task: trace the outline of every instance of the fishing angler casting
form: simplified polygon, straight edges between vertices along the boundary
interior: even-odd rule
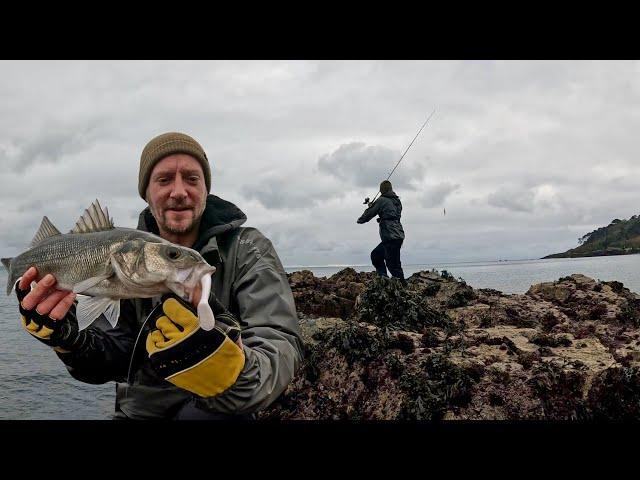
[[[381,243],[371,251],[371,261],[378,274],[383,277],[388,277],[387,269],[393,278],[398,278],[404,286],[407,283],[401,266],[400,251],[405,235],[401,222],[402,203],[395,192],[389,179],[397,168],[406,154],[435,112],[435,108],[419,130],[385,180],[381,182],[379,190],[380,198],[376,195],[372,201],[367,197],[363,203],[369,206],[357,221],[358,224],[366,223],[378,214],[379,231]]]
[[[429,116],[419,130],[398,161],[385,180],[389,180],[392,175],[404,157],[419,135],[430,119],[435,113],[435,109]],[[369,205],[376,201],[375,200],[380,192],[377,192],[373,200],[370,201],[369,197],[366,197],[363,203]]]

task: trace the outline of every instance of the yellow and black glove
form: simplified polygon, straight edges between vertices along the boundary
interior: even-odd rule
[[[69,311],[63,319],[59,320],[55,320],[47,315],[39,314],[36,309],[27,310],[22,306],[22,301],[30,291],[30,289],[23,290],[19,288],[19,280],[14,287],[18,298],[22,327],[35,338],[41,342],[51,347],[56,351],[60,353],[67,353],[78,348],[84,341],[84,332],[79,332],[77,320],[73,312]]]
[[[236,319],[227,311],[218,312],[213,308],[216,320],[215,327],[209,331],[201,330],[196,311],[193,306],[174,295],[163,296],[163,301],[154,309],[149,320],[156,327],[147,335],[146,346],[152,367],[165,379],[177,386],[203,397],[212,397],[223,392],[235,383],[244,366],[245,358],[243,350],[236,342],[240,336],[240,328]]]

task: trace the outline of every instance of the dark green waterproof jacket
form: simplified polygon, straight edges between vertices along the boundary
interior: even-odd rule
[[[381,196],[367,208],[363,214],[356,222],[360,224],[365,223],[379,214],[379,233],[382,241],[397,240],[403,240],[405,236],[403,228],[400,222],[402,207],[399,197],[392,191],[380,195]]]
[[[58,353],[71,375],[80,381],[96,384],[116,381],[116,418],[180,418],[185,408],[212,415],[249,415],[267,406],[277,398],[291,381],[302,359],[303,348],[294,301],[287,277],[272,243],[255,228],[240,227],[246,220],[245,214],[233,204],[210,194],[201,222],[199,238],[193,246],[216,270],[212,277],[212,292],[241,322],[243,347],[246,358],[244,367],[235,384],[223,393],[211,398],[201,398],[175,386],[157,375],[149,363],[145,343],[150,325],[142,325],[152,307],[152,299],[121,300],[121,315],[114,329],[101,317],[86,329],[88,337],[80,350],[65,354]],[[157,225],[148,207],[140,214],[138,229],[159,234]]]

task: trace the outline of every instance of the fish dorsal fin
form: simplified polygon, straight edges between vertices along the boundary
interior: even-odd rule
[[[41,224],[37,232],[31,242],[30,246],[32,247],[36,245],[46,238],[57,235],[60,235],[61,233],[51,222],[45,215],[42,220]]]
[[[112,219],[109,217],[108,210],[105,206],[104,210],[100,205],[97,199],[86,209],[84,213],[77,222],[75,227],[69,233],[88,233],[109,230],[115,228]]]

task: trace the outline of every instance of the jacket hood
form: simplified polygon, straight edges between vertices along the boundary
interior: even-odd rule
[[[247,216],[234,204],[209,193],[207,197],[206,204],[201,220],[198,239],[192,248],[199,250],[212,237],[228,231],[237,228],[247,221]],[[151,212],[148,206],[139,215],[138,229],[159,235],[159,229],[156,221]]]
[[[390,198],[399,198],[396,193],[392,190],[390,191],[385,193],[380,196],[382,196]]]

